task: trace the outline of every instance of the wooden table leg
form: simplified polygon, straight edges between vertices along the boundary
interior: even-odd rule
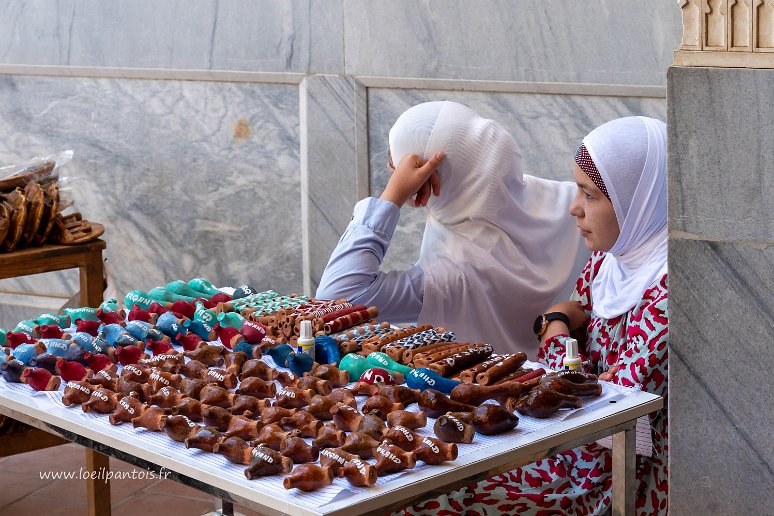
[[[109,457],[87,447],[86,452],[86,468],[87,472],[93,472],[94,479],[91,475],[87,480],[87,490],[88,512],[88,516],[109,516],[111,512],[110,491],[110,484],[106,477],[109,470]]]
[[[91,449],[86,449],[86,469],[88,473],[101,477],[95,479],[91,478],[87,479],[87,499],[89,516],[110,516],[111,510],[110,484],[107,475],[109,468],[109,458],[102,454]],[[102,254],[99,250],[88,254],[86,267],[80,267],[80,306],[98,307],[103,300],[104,284]]]
[[[612,475],[613,487],[612,512],[614,516],[633,516],[635,512],[636,450],[636,427],[633,423],[631,428],[613,435],[613,454]]]
[[[216,504],[216,511],[220,511],[221,516],[234,516],[234,510],[233,503],[229,501],[221,499],[217,499]]]

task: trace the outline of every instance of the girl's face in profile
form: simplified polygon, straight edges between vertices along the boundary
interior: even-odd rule
[[[609,251],[615,243],[620,233],[618,222],[611,202],[578,165],[574,163],[574,175],[578,190],[569,210],[570,214],[576,217],[576,222],[581,234],[584,238],[586,247],[592,251]]]

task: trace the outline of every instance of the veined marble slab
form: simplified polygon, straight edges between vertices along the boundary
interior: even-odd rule
[[[415,104],[437,100],[449,100],[468,105],[482,116],[496,120],[509,130],[516,140],[522,152],[524,173],[550,179],[572,181],[572,156],[583,137],[595,127],[607,121],[623,116],[642,115],[665,119],[666,105],[664,99],[540,94],[464,92],[380,89],[369,88],[369,139],[371,174],[371,195],[379,196],[390,177],[386,168],[389,130],[401,113]],[[397,270],[409,268],[418,259],[425,218],[424,210],[412,208],[406,204],[401,210],[401,218],[383,264],[383,270]]]
[[[14,163],[38,155],[73,148],[75,158],[62,168],[62,175],[75,178],[70,185],[77,209],[88,219],[105,224],[108,263],[119,294],[135,288],[148,289],[175,279],[203,275],[219,286],[240,283],[269,286],[283,293],[302,290],[301,262],[299,149],[298,90],[295,86],[212,82],[121,80],[11,76],[0,76],[0,164]],[[60,294],[77,291],[77,275],[50,275],[42,282],[34,278],[0,281],[1,290],[34,290]]]

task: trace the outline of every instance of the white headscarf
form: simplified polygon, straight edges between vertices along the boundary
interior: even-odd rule
[[[407,154],[416,154],[426,159],[441,151],[446,155],[439,168],[441,195],[430,199],[427,205],[428,215],[418,263],[424,272],[424,298],[419,321],[449,328],[455,332],[459,340],[489,342],[500,352],[523,351],[534,356],[539,344],[532,330],[533,320],[555,301],[568,299],[577,276],[589,255],[567,210],[576,190],[575,183],[550,181],[522,174],[520,153],[512,136],[497,122],[483,118],[463,105],[446,101],[416,105],[403,113],[390,131],[390,151],[395,163]]]
[[[598,315],[607,319],[620,315],[630,310],[640,301],[645,290],[667,273],[667,242],[666,125],[658,120],[645,117],[625,117],[606,123],[592,131],[583,141],[607,189],[619,224],[620,234],[614,245],[608,252],[592,285],[593,310]]]

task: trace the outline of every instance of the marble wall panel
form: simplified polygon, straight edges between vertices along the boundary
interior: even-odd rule
[[[8,2],[0,21],[0,63],[80,66],[257,71],[268,72],[321,72],[334,73],[343,71],[343,32],[340,0],[296,0],[280,2],[269,0],[231,0],[227,2],[212,0],[158,2],[151,0],[140,0],[129,2],[105,2],[98,0],[35,0]]]
[[[771,437],[771,391],[768,368],[760,366],[774,361],[772,338],[774,329],[774,247],[700,241],[671,238],[669,252],[670,288],[670,377],[669,381],[670,439],[670,511],[674,514],[765,514],[770,512],[770,486],[774,484],[774,441]]]
[[[598,0],[590,3],[571,0],[484,0],[473,2],[458,0],[444,2],[404,0],[346,0],[344,4],[345,50],[346,73],[351,75],[518,81],[537,81],[664,85],[666,68],[672,63],[672,53],[681,38],[681,13],[674,0]]]
[[[435,100],[449,100],[466,104],[483,116],[497,120],[512,133],[522,150],[524,173],[556,180],[572,180],[572,155],[583,137],[597,125],[621,116],[642,115],[665,119],[665,99],[511,93],[459,92],[420,90],[404,90],[369,88],[369,140],[372,195],[380,195],[390,175],[386,168],[389,129],[402,112],[415,104]],[[401,219],[383,265],[386,270],[406,269],[416,262],[424,227],[425,211],[405,206],[401,210]]]
[[[71,148],[75,158],[61,169],[63,174],[77,178],[71,184],[76,206],[87,219],[105,223],[108,262],[119,293],[135,288],[147,289],[174,279],[202,275],[223,286],[240,282],[285,291],[301,291],[301,204],[299,151],[298,90],[296,86],[239,83],[0,76],[0,163],[13,163],[31,156]],[[29,280],[5,280],[0,286],[4,290],[77,290],[74,276],[46,280],[45,285]]]
[[[758,70],[672,67],[670,71],[669,93],[670,141],[670,228],[713,240],[774,242],[774,132],[771,128],[771,121],[774,117],[774,70]]]

